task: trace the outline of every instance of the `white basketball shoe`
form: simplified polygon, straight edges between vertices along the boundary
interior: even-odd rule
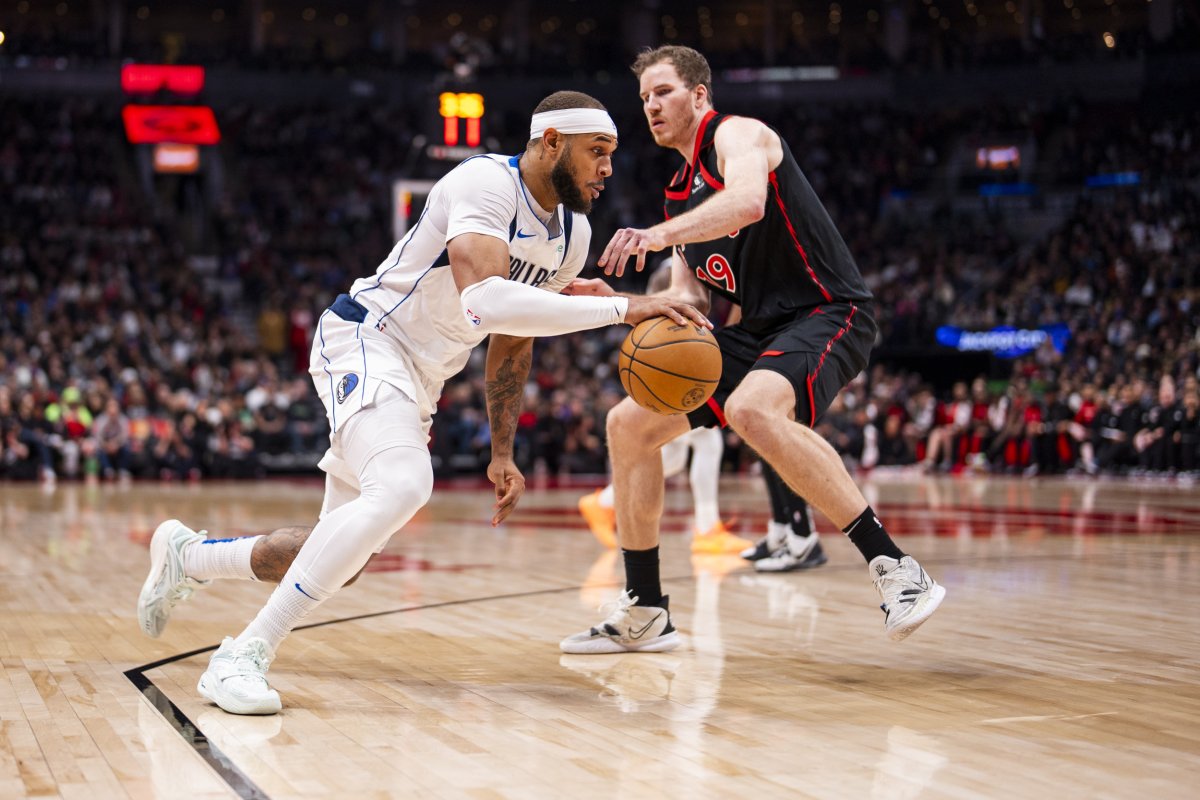
[[[826,563],[828,559],[820,543],[818,534],[814,532],[805,538],[791,533],[787,535],[785,544],[768,557],[755,560],[754,565],[757,572],[787,572],[813,569]]]
[[[762,537],[751,547],[745,549],[739,554],[742,559],[755,562],[769,557],[782,546],[782,541],[777,542],[772,540],[771,534]]]
[[[877,556],[869,564],[874,584],[882,599],[881,609],[885,612],[885,632],[892,641],[899,641],[907,637],[932,615],[945,597],[945,589],[934,581],[910,555],[897,560],[886,556]]]
[[[585,631],[568,637],[560,642],[560,648],[564,653],[583,654],[621,653],[634,651],[659,652],[672,650],[680,644],[680,637],[671,623],[668,605],[669,598],[665,595],[658,606],[638,606],[633,604],[638,600],[626,591],[615,601],[601,607],[601,612],[610,614],[602,623]]]
[[[153,535],[150,546],[151,568],[138,597],[137,612],[140,627],[144,633],[153,638],[159,637],[166,625],[175,606],[191,597],[197,587],[207,585],[208,581],[200,581],[187,577],[184,571],[183,552],[186,547],[205,539],[205,532],[195,532],[177,520],[171,519],[160,524]]]
[[[211,658],[207,669],[200,678],[197,688],[200,694],[228,713],[246,715],[274,714],[282,710],[279,694],[269,686],[265,674],[274,656],[268,643],[260,638],[251,638],[239,644],[231,637],[226,637],[219,648]]]

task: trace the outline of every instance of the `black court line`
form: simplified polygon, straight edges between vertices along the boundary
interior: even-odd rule
[[[178,654],[126,670],[124,675],[164,718],[239,797],[249,800],[271,800],[269,796],[243,772],[214,743],[144,674],[151,670],[217,649],[219,644]],[[462,599],[362,614],[299,626],[293,632],[383,616],[485,602],[577,591],[584,587],[573,586]],[[1079,560],[1075,554],[1031,554],[1023,556],[1005,556],[995,559],[965,557],[923,559],[923,563],[931,565],[978,565],[984,562],[1009,562]],[[822,572],[860,570],[864,568],[859,564],[839,565],[821,567]],[[691,574],[684,576],[667,577],[660,579],[663,583],[692,580],[697,576]],[[749,567],[728,572],[732,574],[755,571]],[[1132,554],[1123,551],[1105,555],[1119,557]],[[1164,556],[1169,553],[1157,552],[1136,554]],[[617,581],[606,585],[621,586]]]
[[[204,761],[208,763],[236,794],[247,800],[269,800],[269,796],[235,765],[232,760],[207,738],[194,722],[144,674],[148,671],[201,654],[217,650],[219,644],[178,654],[127,670],[123,674],[134,686],[197,753]],[[293,632],[366,619],[409,612],[500,600],[577,591],[583,587],[573,586],[462,599],[362,614],[299,626]],[[663,582],[691,579],[690,575],[682,577],[662,578]]]

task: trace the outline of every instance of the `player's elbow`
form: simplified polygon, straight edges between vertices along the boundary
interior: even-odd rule
[[[742,227],[759,221],[764,219],[767,196],[765,191],[757,192],[749,193],[743,199],[739,209],[740,213],[739,216],[742,221]]]
[[[730,188],[726,190],[728,204],[725,209],[728,213],[728,217],[731,221],[736,223],[736,229],[740,229],[759,221],[764,217],[767,200],[766,181],[761,185],[745,184]]]
[[[460,307],[468,323],[481,333],[487,334],[498,333],[507,333],[508,326],[513,321],[509,318],[512,307],[502,303],[498,303],[489,290],[492,284],[503,279],[495,277],[465,287],[460,293]]]

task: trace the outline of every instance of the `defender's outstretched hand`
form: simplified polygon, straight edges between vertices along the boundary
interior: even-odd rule
[[[615,233],[598,260],[598,266],[604,269],[605,274],[621,276],[625,269],[625,265],[630,256],[636,256],[635,269],[640,272],[645,266],[647,252],[658,252],[669,246],[668,242],[664,241],[654,228],[644,229],[622,228]]]

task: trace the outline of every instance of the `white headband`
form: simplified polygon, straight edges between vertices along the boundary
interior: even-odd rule
[[[616,126],[609,114],[604,110],[592,108],[574,108],[536,113],[532,116],[530,130],[530,139],[540,139],[548,128],[553,128],[563,134],[594,133],[605,133],[617,136]]]

